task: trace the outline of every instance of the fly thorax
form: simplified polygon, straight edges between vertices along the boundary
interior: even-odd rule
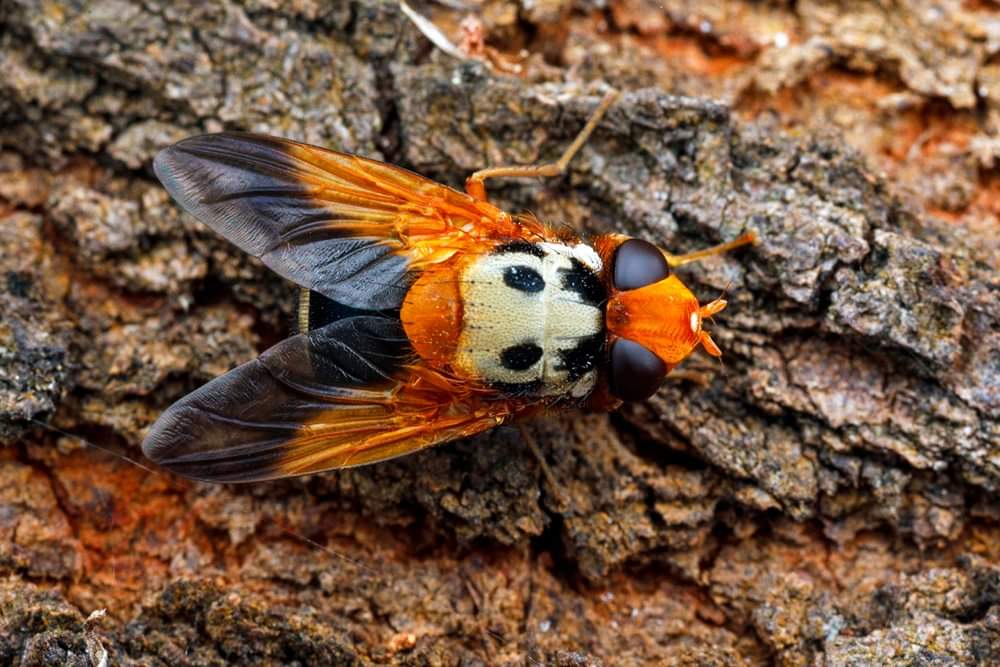
[[[456,367],[510,394],[550,396],[566,394],[581,398],[592,390],[596,380],[596,371],[605,340],[602,306],[607,294],[598,276],[602,264],[593,249],[583,244],[572,246],[550,243],[515,242],[503,245],[470,263],[462,276],[461,293],[463,306],[462,329],[455,357]]]

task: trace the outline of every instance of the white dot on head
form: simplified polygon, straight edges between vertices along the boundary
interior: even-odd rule
[[[573,247],[573,257],[592,270],[598,273],[602,268],[602,263],[600,258],[596,251],[590,246],[582,243]]]
[[[693,332],[696,333],[699,331],[699,316],[697,312],[693,312],[690,317],[690,325]]]

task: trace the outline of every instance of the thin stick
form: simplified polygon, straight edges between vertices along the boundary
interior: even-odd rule
[[[516,423],[525,441],[540,464],[542,472],[551,488],[551,490],[559,505],[564,507],[567,505],[566,500],[561,490],[560,486],[548,465],[537,442],[527,429],[523,422],[519,421]]]
[[[110,448],[99,445],[78,435],[69,432],[37,419],[29,417],[27,421],[64,437],[72,439],[82,444],[87,447],[101,451],[123,461],[133,465],[149,473],[156,474],[168,474],[159,469],[154,469],[124,454],[117,452]]]

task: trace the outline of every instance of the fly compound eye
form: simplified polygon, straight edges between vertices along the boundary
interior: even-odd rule
[[[666,364],[652,352],[640,344],[620,337],[612,346],[610,358],[609,389],[614,396],[625,401],[642,401],[653,395],[659,387],[667,373]]]
[[[669,267],[661,251],[655,245],[639,239],[629,239],[620,245],[615,253],[613,281],[615,288],[621,291],[637,289],[660,281],[669,276]]]

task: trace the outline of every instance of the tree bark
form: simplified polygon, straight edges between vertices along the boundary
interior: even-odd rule
[[[486,2],[481,12],[502,50],[530,49],[521,78],[498,73],[487,61],[452,59],[434,48],[394,3],[94,3],[0,2],[0,315],[0,586],[0,664],[221,664],[419,664],[980,665],[1000,663],[1000,257],[993,155],[1000,97],[990,58],[1000,47],[1000,14],[949,5],[944,17],[928,22],[929,4],[808,3],[770,7],[735,3],[715,10],[617,1],[599,15],[613,35],[600,36],[591,4]],[[283,338],[292,323],[296,290],[177,210],[150,172],[154,152],[187,135],[227,128],[272,133],[396,163],[457,187],[478,167],[554,160],[583,124],[610,82],[624,92],[561,179],[488,183],[494,202],[590,233],[624,232],[681,253],[756,230],[760,244],[680,271],[702,300],[725,293],[730,306],[710,325],[724,362],[696,356],[651,400],[612,414],[554,414],[528,422],[560,487],[552,489],[516,428],[508,427],[377,466],[243,487],[197,484],[141,467],[141,436],[162,409],[187,392]],[[938,142],[945,129],[973,128],[954,152],[926,153],[918,135],[903,160],[867,144],[874,127],[887,145],[906,121]],[[840,106],[809,92],[829,83],[848,99],[858,86],[875,86],[881,101],[832,129],[824,127]],[[682,47],[708,61],[693,74],[667,56]],[[450,29],[462,15],[437,5],[418,7]],[[791,46],[758,33],[774,23],[790,26]],[[737,72],[709,70],[726,59],[743,61]],[[791,112],[781,91],[796,91]]]

